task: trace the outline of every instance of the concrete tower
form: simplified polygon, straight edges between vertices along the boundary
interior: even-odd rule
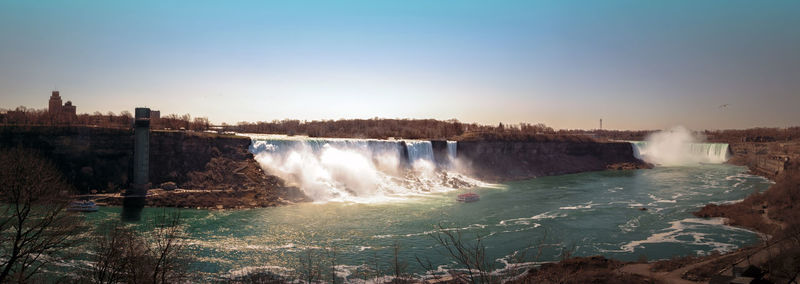
[[[134,152],[134,158],[132,195],[137,195],[144,196],[149,186],[149,147],[150,125],[150,108],[135,108],[135,128],[134,133],[135,137]]]

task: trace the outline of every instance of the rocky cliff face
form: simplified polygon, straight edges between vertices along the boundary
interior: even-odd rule
[[[78,191],[87,192],[93,189],[111,191],[115,191],[127,186],[132,177],[131,164],[133,152],[133,134],[131,130],[83,127],[37,127],[0,127],[0,147],[22,147],[41,152],[44,156],[50,158],[55,165],[59,168],[69,182],[75,186]]]
[[[202,186],[205,180],[209,181],[205,186],[216,186],[211,182],[222,183],[234,175],[237,167],[247,166],[247,161],[252,161],[252,156],[247,150],[251,140],[245,137],[227,136],[220,136],[187,132],[163,132],[157,131],[151,133],[150,144],[150,181],[155,185],[172,181],[182,188]],[[227,174],[222,170],[230,170]]]
[[[728,162],[736,165],[747,166],[752,173],[764,176],[768,178],[773,179],[784,172],[789,161],[800,152],[800,144],[796,143],[764,142],[740,142],[738,143],[730,143],[729,146],[732,156]]]
[[[201,133],[156,131],[151,133],[150,142],[150,180],[154,188],[165,182],[174,182],[179,188],[198,189],[268,191],[260,195],[274,199],[281,198],[291,201],[299,201],[305,199],[296,189],[284,187],[280,179],[265,174],[247,150],[251,140],[245,137],[225,136]],[[70,183],[81,193],[89,193],[92,189],[101,192],[114,192],[128,188],[132,175],[133,143],[133,130],[84,127],[0,127],[0,147],[22,147],[39,151],[52,160],[62,172]]]
[[[622,142],[561,142],[557,141],[541,142],[511,141],[459,141],[457,147],[458,159],[466,162],[473,171],[473,175],[479,178],[490,181],[517,180],[543,176],[548,176],[609,169],[622,169],[647,168],[651,166],[634,157],[632,146],[628,143]]]

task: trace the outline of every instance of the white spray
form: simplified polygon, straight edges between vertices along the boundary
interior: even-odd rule
[[[446,192],[462,187],[483,185],[483,183],[456,172],[443,171],[437,167],[428,141],[404,141],[408,148],[408,156],[403,156],[403,147],[400,141],[352,139],[327,139],[293,138],[282,136],[271,136],[267,137],[254,137],[250,150],[264,170],[282,178],[292,185],[300,187],[309,197],[318,202],[335,201],[342,201],[366,203],[401,199],[406,196],[420,195],[431,192]],[[409,168],[405,166],[406,159],[410,162]]]
[[[680,126],[670,129],[654,133],[647,137],[646,141],[642,142],[632,142],[637,157],[651,163],[663,166],[678,166],[695,165],[699,163],[723,163],[727,160],[728,144],[722,143],[699,143],[703,139],[695,135],[689,130]]]

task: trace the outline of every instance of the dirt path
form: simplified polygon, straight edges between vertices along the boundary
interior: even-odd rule
[[[701,262],[685,266],[675,270],[667,272],[653,272],[650,270],[652,265],[651,263],[645,263],[629,264],[620,268],[620,272],[634,274],[651,278],[670,284],[693,284],[698,282],[691,281],[683,279],[680,277],[688,271],[706,264],[718,259],[718,256]]]

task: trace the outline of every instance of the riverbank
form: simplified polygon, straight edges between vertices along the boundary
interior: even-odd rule
[[[738,165],[747,166],[752,174],[764,176],[776,182],[770,188],[763,192],[750,195],[741,202],[730,204],[708,204],[694,214],[699,217],[723,217],[728,219],[729,224],[749,228],[768,235],[776,235],[800,220],[800,210],[796,209],[796,204],[800,199],[800,149],[800,143],[784,143],[773,142],[769,143],[737,143],[731,145],[735,155],[730,159],[730,163]]]

